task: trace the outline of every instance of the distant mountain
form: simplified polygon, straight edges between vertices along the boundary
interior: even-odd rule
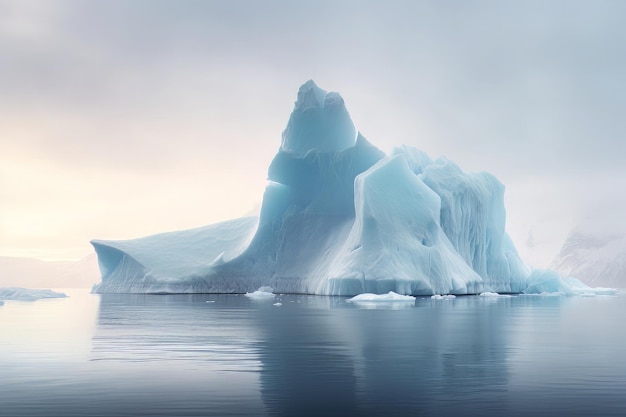
[[[571,276],[579,279],[589,285],[619,288],[626,288],[626,225],[622,217],[623,209],[626,205],[620,202],[613,202],[613,204],[605,204],[606,209],[596,211],[585,218],[572,230],[552,264],[553,268],[563,275]]]
[[[0,257],[0,287],[47,288],[80,288],[90,287],[99,280],[99,274],[95,252],[76,262],[66,261],[43,261],[35,258],[15,257]]]

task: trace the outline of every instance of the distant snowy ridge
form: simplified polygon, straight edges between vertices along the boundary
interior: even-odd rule
[[[355,296],[362,293],[412,295],[457,294],[478,294],[484,292],[520,293],[528,289],[531,270],[522,263],[512,242],[505,231],[504,186],[489,173],[466,173],[445,157],[434,161],[419,149],[403,146],[386,155],[356,131],[340,94],[322,90],[309,80],[300,89],[279,150],[268,168],[268,181],[259,218],[243,218],[191,230],[161,234],[127,241],[91,241],[98,256],[103,281],[94,287],[94,292],[135,293],[254,293],[257,288],[268,285],[276,292]]]
[[[5,288],[0,288],[0,300],[27,301],[35,301],[40,299],[55,298],[64,298],[68,296],[66,294],[57,292],[47,289],[30,289],[15,287],[9,287]]]
[[[90,288],[98,279],[97,255],[93,253],[76,262],[68,261],[43,261],[35,258],[17,257],[0,257],[0,286],[7,287],[48,288],[68,288],[77,287]]]
[[[626,233],[620,233],[615,231],[602,234],[579,231],[575,229],[569,235],[552,265],[555,270],[564,275],[576,277],[591,285],[612,286],[622,288],[626,287]]]

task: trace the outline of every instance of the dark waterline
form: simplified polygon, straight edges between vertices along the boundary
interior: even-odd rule
[[[453,300],[417,299],[415,305],[354,306],[341,297],[277,296],[275,300],[264,301],[231,295],[94,295],[72,290],[69,298],[28,303],[8,302],[0,308],[0,416],[264,416],[347,416],[353,415],[410,416],[525,416],[529,415],[620,416],[626,415],[626,337],[621,329],[626,312],[626,296],[580,297],[519,296],[508,298],[459,297]]]

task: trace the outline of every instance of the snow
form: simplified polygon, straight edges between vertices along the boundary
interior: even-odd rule
[[[272,288],[267,286],[262,286],[264,287],[261,287],[257,290],[253,292],[243,294],[247,297],[256,300],[265,300],[274,299],[275,295]]]
[[[612,221],[613,227],[608,229],[603,223],[607,221],[606,219],[599,223],[598,219],[586,219],[571,231],[552,265],[555,270],[564,275],[578,278],[591,285],[609,285],[619,287],[625,286],[626,268],[626,231],[622,225],[622,211],[618,214],[608,214],[608,219]]]
[[[281,147],[268,168],[268,179],[259,218],[242,218],[200,228],[123,241],[92,241],[98,257],[102,280],[93,290],[100,293],[244,293],[251,298],[273,297],[272,292],[351,296],[364,293],[410,295],[504,293],[559,291],[585,293],[597,291],[560,277],[542,278],[524,265],[505,229],[504,186],[489,173],[467,173],[445,157],[434,160],[418,149],[406,146],[395,148],[389,157],[356,132],[341,95],[323,90],[309,80],[299,90],[297,100],[282,137]],[[263,285],[272,285],[273,291],[254,290]]]
[[[103,280],[94,287],[94,291],[100,293],[137,293],[202,292],[202,285],[196,278],[207,274],[215,267],[232,259],[243,251],[251,238],[257,223],[258,219],[253,217],[246,217],[198,228],[159,234],[137,239],[112,241],[92,240],[91,242],[98,256],[98,264]]]
[[[451,294],[447,294],[443,295],[440,294],[436,294],[431,296],[431,299],[438,300],[452,300],[456,298],[456,296]]]
[[[55,298],[64,298],[68,296],[66,294],[57,292],[47,289],[29,289],[17,287],[8,287],[4,288],[0,288],[0,300],[32,301],[35,301],[40,299]]]
[[[479,294],[480,297],[497,298],[509,298],[513,296],[511,295],[505,294],[501,294],[494,292],[484,292]]]
[[[349,303],[370,302],[414,302],[416,298],[412,296],[398,294],[392,291],[387,292],[389,293],[383,294],[363,293],[355,296],[345,300]]]

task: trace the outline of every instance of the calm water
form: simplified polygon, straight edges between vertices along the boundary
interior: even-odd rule
[[[626,295],[607,297],[550,297],[526,296],[492,299],[462,296],[454,300],[419,299],[407,308],[369,308],[350,305],[342,298],[299,296],[277,296],[275,301],[254,301],[243,296],[209,295],[93,295],[84,290],[66,290],[70,298],[33,302],[7,302],[0,309],[0,416],[9,416],[263,416],[333,416],[338,415],[425,416],[470,415],[481,416],[621,416],[626,415]]]

